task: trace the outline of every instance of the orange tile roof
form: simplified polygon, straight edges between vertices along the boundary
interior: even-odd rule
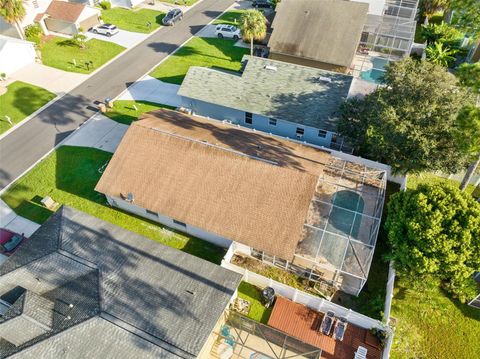
[[[381,359],[381,350],[368,344],[365,340],[368,337],[369,331],[349,323],[345,333],[343,341],[337,341],[330,336],[325,336],[316,330],[325,314],[314,311],[304,305],[296,303],[282,297],[277,297],[268,325],[298,339],[314,346],[322,349],[322,353],[321,358],[330,359],[352,359],[359,345],[368,349],[367,359]]]
[[[59,1],[53,0],[49,6],[46,11],[46,13],[50,18],[54,19],[63,20],[69,22],[75,23],[79,17],[85,7],[84,5],[80,4],[63,1]]]

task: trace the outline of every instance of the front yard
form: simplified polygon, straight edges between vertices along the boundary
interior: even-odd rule
[[[220,262],[226,251],[209,243],[177,232],[161,225],[110,207],[107,204],[104,196],[94,191],[94,187],[100,178],[105,167],[113,154],[96,149],[83,147],[62,146],[50,155],[19,180],[2,195],[2,199],[18,214],[38,223],[44,223],[52,213],[40,204],[41,199],[48,195],[61,204],[65,204],[117,225],[131,231],[145,236],[161,243],[216,263]]]
[[[228,24],[238,26],[241,17],[245,11],[246,10],[231,10],[224,13],[217,19],[212,23],[215,24]]]
[[[40,46],[43,64],[66,71],[88,74],[101,66],[123,51],[125,48],[111,42],[93,39],[86,42],[86,48],[82,49],[74,44],[69,39],[58,37],[48,37]]]
[[[212,38],[204,38],[194,37],[174,54],[156,68],[150,75],[162,81],[175,84],[181,84],[190,66],[201,66],[236,71],[240,70],[241,66],[241,60],[244,55],[249,53],[249,49],[234,46],[235,42],[231,40]]]
[[[160,27],[162,23],[162,19],[166,14],[159,11],[148,9],[134,9],[132,10],[118,7],[106,10],[102,10],[102,19],[104,23],[110,23],[115,25],[120,29],[133,32],[145,33],[149,33]]]
[[[42,88],[19,81],[16,81],[7,86],[7,92],[0,96],[0,134],[3,133],[12,127],[5,117],[5,116],[9,116],[13,124],[17,124],[50,101],[56,97],[56,95]]]
[[[428,283],[420,287],[412,287],[410,282],[396,281],[392,309],[392,316],[396,318],[397,323],[391,355],[392,359],[435,358],[456,359],[465,359],[478,358],[480,351],[480,310],[461,303],[447,295],[438,285]]]
[[[112,109],[109,110],[105,115],[115,121],[124,124],[128,125],[137,120],[143,113],[156,110],[161,108],[176,109],[173,107],[154,103],[145,101],[121,100],[116,100]]]

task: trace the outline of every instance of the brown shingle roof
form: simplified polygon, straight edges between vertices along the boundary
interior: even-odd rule
[[[46,11],[46,14],[51,18],[65,21],[73,23],[77,21],[85,6],[81,4],[67,2],[65,1],[59,1],[53,0],[49,6]]]
[[[321,358],[328,359],[349,359],[354,358],[355,352],[360,345],[368,349],[367,359],[381,359],[381,351],[378,346],[371,346],[365,338],[373,339],[368,335],[369,331],[349,323],[344,335],[343,341],[337,341],[331,336],[324,335],[316,330],[323,318],[323,313],[314,311],[304,305],[293,302],[285,298],[278,296],[275,303],[273,310],[268,322],[268,325],[314,346],[322,349]]]
[[[271,52],[294,56],[346,67],[350,67],[366,21],[369,4],[342,0],[282,0],[277,7],[277,12],[272,25],[273,31],[268,43]]]
[[[327,154],[296,144],[281,150],[281,141],[275,138],[250,132],[216,122],[199,119],[172,111],[160,110],[148,114],[144,119],[131,125],[96,187],[96,191],[118,198],[130,192],[134,194],[136,205],[186,223],[190,225],[286,259],[292,259],[298,242],[301,238],[303,226],[311,200],[314,194],[318,176],[313,174],[316,166],[320,170],[320,160]],[[310,159],[302,157],[308,153],[318,155]],[[250,156],[260,157],[266,160],[256,159]],[[273,164],[268,161],[276,161],[279,165]],[[297,151],[292,150],[298,145]]]

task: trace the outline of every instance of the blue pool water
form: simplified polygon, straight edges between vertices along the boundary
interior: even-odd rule
[[[372,58],[371,61],[373,65],[373,68],[369,70],[361,72],[360,77],[364,80],[378,84],[382,82],[382,80],[384,73],[383,68],[388,64],[388,60],[386,60],[382,58]]]

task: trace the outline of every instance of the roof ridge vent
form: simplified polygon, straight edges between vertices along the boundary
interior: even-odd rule
[[[323,76],[319,76],[318,79],[318,81],[323,82],[331,83],[332,81],[333,80],[329,77]]]
[[[277,67],[272,65],[265,65],[265,67],[263,67],[267,70],[274,71],[276,72],[277,71]]]

